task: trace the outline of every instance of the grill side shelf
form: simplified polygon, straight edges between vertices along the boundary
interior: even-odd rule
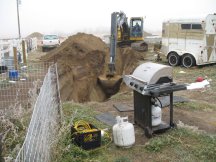
[[[185,84],[175,85],[177,84],[163,87],[158,87],[150,90],[149,92],[152,96],[157,97],[163,94],[169,94],[173,92],[183,90],[187,90],[187,86]]]

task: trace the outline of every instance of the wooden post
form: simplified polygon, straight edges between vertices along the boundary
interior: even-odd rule
[[[22,40],[22,49],[23,57],[23,61],[24,65],[27,65],[26,54],[25,46],[25,42],[26,41]]]
[[[15,70],[18,70],[18,66],[17,53],[17,47],[13,47],[14,59],[14,66]]]

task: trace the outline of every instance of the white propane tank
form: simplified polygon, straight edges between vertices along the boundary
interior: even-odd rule
[[[152,107],[152,126],[157,126],[161,124],[161,120],[162,112],[160,107],[155,105],[152,105],[151,109]]]
[[[134,128],[133,124],[129,123],[128,121],[128,117],[123,117],[117,116],[116,118],[117,122],[118,123],[113,126],[113,137],[115,145],[122,147],[128,148],[132,146],[135,142],[135,137]]]

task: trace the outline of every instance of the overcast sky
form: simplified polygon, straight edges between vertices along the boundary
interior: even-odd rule
[[[21,5],[19,5],[20,12],[21,34],[24,37],[34,32],[40,32],[44,34],[55,33],[73,34],[79,31],[82,32],[94,33],[92,32],[102,33],[110,30],[111,13],[115,11],[124,11],[128,17],[133,17],[140,16],[145,17],[144,30],[150,32],[157,33],[161,31],[162,22],[166,19],[173,18],[203,17],[210,13],[216,13],[216,0],[21,0]],[[0,0],[0,38],[13,37],[18,37],[18,31],[16,5],[16,0]]]

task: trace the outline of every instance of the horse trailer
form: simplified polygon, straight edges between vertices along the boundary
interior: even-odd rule
[[[163,22],[162,33],[162,44],[161,51],[166,57],[170,65],[173,66],[183,65],[183,66],[188,68],[197,65],[202,65],[207,64],[216,63],[216,14],[209,14],[203,19],[182,19],[170,20]]]

